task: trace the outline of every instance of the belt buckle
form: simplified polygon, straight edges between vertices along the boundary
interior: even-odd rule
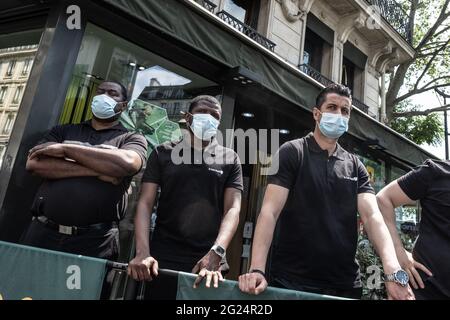
[[[68,235],[72,235],[74,230],[73,231],[73,227],[61,225],[59,225],[58,228],[59,233],[65,234]]]

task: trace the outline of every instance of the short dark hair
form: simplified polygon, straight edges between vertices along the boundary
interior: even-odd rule
[[[128,95],[126,87],[121,83],[117,81],[110,80],[106,80],[101,83],[112,83],[116,84],[120,86],[122,95],[124,99],[123,101],[127,101],[128,99]]]
[[[221,106],[220,103],[215,97],[208,95],[199,95],[191,100],[189,107],[189,113],[191,113],[194,108],[198,105],[202,103],[206,104],[207,105],[215,105],[219,107],[221,110]]]
[[[347,97],[351,99],[352,99],[351,90],[347,87],[341,84],[331,84],[321,90],[316,99],[316,107],[320,109],[321,105],[323,104],[326,99],[327,94],[331,93],[335,93],[341,96]]]

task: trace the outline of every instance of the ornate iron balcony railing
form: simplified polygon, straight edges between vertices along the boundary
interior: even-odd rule
[[[320,72],[309,65],[305,64],[302,64],[298,66],[300,70],[325,86],[335,83],[336,82],[334,82],[323,75]],[[359,100],[355,98],[352,98],[352,101],[353,105],[365,113],[368,114],[369,108],[368,106]]]
[[[300,70],[311,77],[319,82],[325,86],[327,86],[334,83],[334,82],[323,75],[320,72],[309,65],[307,64],[302,64],[298,66]]]
[[[412,35],[409,15],[405,12],[401,6],[394,0],[366,0],[366,2],[370,4],[378,7],[381,15],[408,43],[412,44]]]
[[[236,18],[225,11],[221,11],[217,13],[217,16],[230,25],[263,46],[272,51],[274,51],[276,44],[263,36],[256,31],[256,30],[242,22]]]
[[[217,5],[212,2],[208,0],[200,0],[201,5],[206,9],[212,13],[214,13],[215,9],[216,9]]]
[[[365,104],[359,100],[353,97],[352,98],[352,104],[365,113],[368,114],[369,110],[369,107]]]

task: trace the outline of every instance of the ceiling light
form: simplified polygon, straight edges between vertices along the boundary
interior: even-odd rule
[[[280,134],[286,135],[290,133],[290,131],[286,129],[281,129],[279,130]]]
[[[253,118],[254,116],[254,114],[249,112],[245,112],[241,114],[243,117],[248,118]]]

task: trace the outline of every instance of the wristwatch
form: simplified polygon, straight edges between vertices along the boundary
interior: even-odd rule
[[[407,286],[408,282],[409,282],[409,278],[408,273],[401,269],[391,274],[384,274],[384,281],[393,282],[394,282],[401,285],[402,286]]]
[[[215,244],[211,247],[211,251],[213,251],[219,256],[223,259],[225,257],[226,253],[225,247],[224,249],[221,245]]]

